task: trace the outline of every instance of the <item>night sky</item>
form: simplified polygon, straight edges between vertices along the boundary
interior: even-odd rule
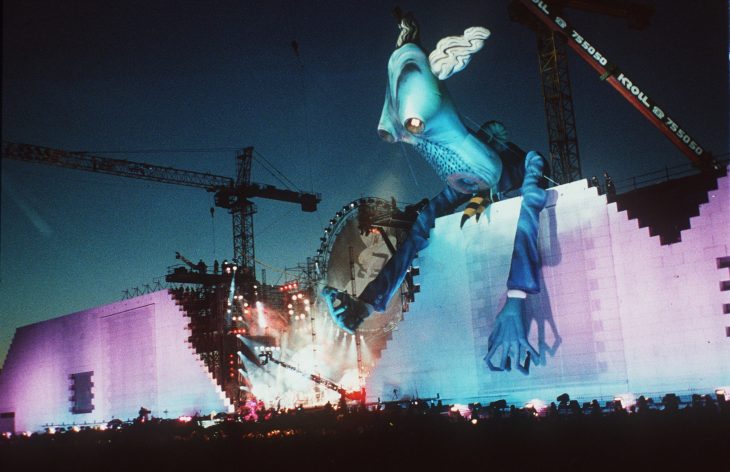
[[[437,194],[442,186],[433,172],[412,149],[382,142],[375,133],[385,92],[387,59],[394,48],[398,30],[390,12],[395,5],[414,12],[422,30],[422,45],[430,51],[442,36],[461,34],[467,26],[486,26],[493,34],[466,69],[448,80],[449,91],[468,125],[498,118],[522,148],[547,152],[547,136],[533,31],[508,19],[506,0],[446,2],[430,1],[106,1],[3,0],[2,139],[234,177],[236,149],[250,146],[302,190],[323,194],[318,213],[301,213],[299,205],[258,199],[254,227],[258,268],[266,267],[268,283],[284,283],[281,271],[315,255],[323,227],[341,206],[360,196],[379,196],[409,203]],[[17,327],[122,299],[123,290],[154,283],[175,263],[175,250],[195,261],[232,257],[231,217],[219,208],[211,217],[212,195],[203,190],[2,160],[0,284],[0,364]],[[682,2],[654,0],[656,12],[647,31],[630,30],[625,20],[574,11],[564,14],[578,31],[630,76],[713,154],[728,157],[728,3],[717,0]],[[578,135],[584,177],[608,171],[620,185],[629,177],[687,161],[683,155],[586,64],[571,51],[571,74]],[[284,187],[259,161],[253,161],[253,181]]]

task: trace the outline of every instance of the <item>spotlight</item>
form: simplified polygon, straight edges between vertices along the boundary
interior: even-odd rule
[[[545,401],[536,398],[529,401],[525,404],[525,409],[532,409],[535,416],[538,416],[544,412],[548,407],[547,403]]]

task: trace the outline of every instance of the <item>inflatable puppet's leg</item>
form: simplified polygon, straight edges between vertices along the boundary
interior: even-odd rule
[[[508,370],[512,364],[526,373],[529,366],[529,356],[536,360],[538,355],[526,338],[526,330],[523,316],[526,295],[538,293],[540,289],[538,275],[541,266],[538,248],[539,213],[545,206],[547,194],[542,185],[542,174],[545,163],[543,156],[531,151],[525,158],[525,177],[521,188],[523,199],[520,210],[510,270],[507,285],[508,291],[505,305],[497,316],[494,329],[490,336],[488,354],[484,357],[490,370]],[[502,351],[499,367],[494,366],[491,360],[500,346]],[[524,353],[524,362],[519,361]]]
[[[452,213],[457,207],[469,199],[470,195],[459,193],[447,186],[442,192],[432,199],[428,203],[419,213],[407,237],[376,277],[369,283],[358,297],[353,297],[346,293],[331,287],[325,287],[322,291],[322,295],[328,306],[330,313],[337,324],[343,329],[351,333],[357,328],[368,315],[374,311],[384,311],[392,297],[401,285],[413,260],[418,252],[427,246],[429,233],[434,224],[436,218]],[[336,301],[340,302],[335,306]]]

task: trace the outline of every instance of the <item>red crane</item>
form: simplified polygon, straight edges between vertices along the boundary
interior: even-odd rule
[[[691,160],[694,165],[702,169],[716,168],[716,164],[710,152],[703,148],[696,139],[669,114],[668,110],[652,99],[645,90],[616,65],[608,60],[598,47],[575,29],[561,12],[563,8],[575,8],[628,19],[631,27],[645,28],[653,7],[625,1],[545,0],[511,0],[510,13],[513,19],[526,23],[538,30],[538,45],[550,143],[551,162],[556,180],[562,184],[581,178],[580,165],[565,47],[567,45],[600,74],[600,79],[607,82],[615,89]]]

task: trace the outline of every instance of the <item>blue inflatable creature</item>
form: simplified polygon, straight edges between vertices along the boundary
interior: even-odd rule
[[[537,243],[539,215],[546,203],[545,159],[536,152],[526,153],[508,140],[503,126],[497,122],[488,122],[476,131],[468,129],[461,120],[445,87],[444,80],[466,67],[474,53],[481,49],[490,32],[481,26],[466,29],[463,36],[443,38],[428,57],[418,43],[418,28],[411,14],[399,16],[400,36],[388,64],[388,85],[383,109],[378,128],[379,135],[388,142],[402,142],[412,145],[428,162],[447,186],[421,209],[408,235],[374,280],[356,297],[331,287],[326,287],[321,291],[332,317],[341,328],[352,334],[372,312],[385,310],[389,301],[401,285],[414,258],[428,243],[429,233],[438,217],[453,213],[458,207],[469,201],[461,220],[462,225],[473,215],[476,220],[490,202],[521,195],[522,199],[507,286],[506,303],[497,316],[485,358],[488,367],[493,370],[509,370],[513,365],[524,373],[528,372],[531,359],[537,362],[538,354],[526,338],[525,301],[527,295],[539,293],[538,273],[540,265]]]

